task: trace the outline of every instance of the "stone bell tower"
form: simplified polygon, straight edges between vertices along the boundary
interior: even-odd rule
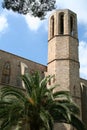
[[[51,15],[49,19],[49,23],[48,38],[48,68],[47,73],[50,75],[55,75],[55,78],[48,83],[51,84],[57,84],[59,85],[57,89],[58,90],[70,90],[71,93],[74,99],[74,100],[79,106],[81,109],[81,104],[80,87],[79,69],[80,64],[79,66],[78,51],[78,44],[79,46],[78,39],[77,21],[77,17],[75,13],[67,9],[63,10],[57,10],[52,14]],[[71,129],[66,127],[65,129],[58,129],[61,130],[71,130]]]

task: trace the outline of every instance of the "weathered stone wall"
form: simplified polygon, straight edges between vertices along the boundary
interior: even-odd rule
[[[0,50],[0,82],[1,84],[2,73],[3,67],[5,63],[5,62],[9,61],[11,65],[10,79],[10,83],[8,83],[12,86],[21,86],[20,76],[22,71],[21,68],[21,63],[23,63],[28,67],[27,71],[30,73],[33,73],[35,71],[40,71],[41,75],[44,76],[44,72],[46,71],[46,66],[40,64],[29,60],[15,55],[4,51]]]
[[[81,88],[81,94],[82,108],[82,119],[83,121],[86,125],[87,128],[87,80],[80,78]]]

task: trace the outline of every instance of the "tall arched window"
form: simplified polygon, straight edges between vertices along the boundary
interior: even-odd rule
[[[2,83],[4,83],[9,84],[10,80],[10,71],[11,67],[10,66],[10,62],[7,61],[7,63],[6,61],[3,67],[2,74]]]
[[[54,16],[52,16],[51,19],[51,37],[55,36],[54,35]]]
[[[59,32],[60,34],[64,34],[64,14],[62,12],[59,17],[59,25],[60,29],[59,27]]]
[[[76,32],[77,27],[76,29],[76,23],[75,18],[72,14],[70,17],[70,35],[75,36],[75,34],[77,31]]]
[[[73,37],[73,32],[74,34],[73,30],[74,32],[73,28],[74,20],[73,22],[73,18],[74,17],[70,16],[70,33]]]

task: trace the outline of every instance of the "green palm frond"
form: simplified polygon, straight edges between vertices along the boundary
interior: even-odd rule
[[[7,86],[0,89],[0,117],[1,125],[0,123],[1,128],[0,130],[12,130],[12,129],[14,126],[16,130],[23,130],[23,126],[27,130],[51,130],[53,129],[53,125],[55,121],[63,123],[71,124],[72,125],[79,130],[86,130],[83,123],[79,120],[77,116],[79,115],[79,109],[76,104],[72,101],[72,98],[69,91],[55,91],[56,87],[58,87],[57,85],[53,86],[49,86],[49,88],[48,89],[47,84],[49,81],[53,76],[48,76],[42,79],[40,76],[40,75],[37,71],[36,73],[32,75],[26,74],[21,76],[23,83],[24,81],[25,88],[24,90],[13,87]],[[78,125],[79,123],[79,127]]]
[[[14,96],[24,102],[26,99],[26,95],[25,97],[24,91],[21,90],[15,87],[12,87],[9,86],[1,88],[1,99],[5,98],[7,96],[11,97],[12,96],[13,97]],[[10,99],[11,99],[11,98],[10,97]]]
[[[71,116],[71,122],[68,123],[72,125],[78,130],[87,130],[87,129],[84,123],[82,123],[82,121],[73,114]]]
[[[70,112],[76,114],[74,115],[80,116],[80,110],[78,106],[73,102],[70,102],[66,100],[61,100],[63,101],[59,101],[60,103],[65,105],[69,110]]]
[[[57,91],[53,93],[53,94],[54,99],[63,98],[61,99],[66,99],[70,101],[72,101],[72,98],[69,91]]]
[[[22,75],[21,78],[25,85],[25,87],[28,93],[31,94],[32,91],[32,87],[30,83],[31,82],[29,77],[28,79],[26,75]]]

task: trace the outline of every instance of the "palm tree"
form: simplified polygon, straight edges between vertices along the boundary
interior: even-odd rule
[[[56,86],[48,88],[46,87],[48,82],[52,77],[50,76],[48,76],[43,79],[41,79],[39,74],[37,73],[33,74],[35,75],[30,75],[28,74],[24,75],[21,77],[25,85],[25,89],[24,90],[9,86],[3,87],[1,88],[0,105],[0,120],[1,128],[0,130],[14,130],[12,129],[19,130],[52,130],[53,128],[53,126],[56,121],[60,123],[65,123],[73,125],[77,130],[86,130],[82,122],[78,119],[77,115],[79,114],[79,110],[77,106],[74,104],[68,91],[63,91],[53,92],[56,87]]]

